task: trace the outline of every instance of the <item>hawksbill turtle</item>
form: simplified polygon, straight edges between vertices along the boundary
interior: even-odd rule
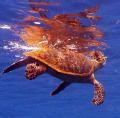
[[[103,67],[106,63],[106,58],[101,51],[91,51],[91,54],[90,52],[89,56],[82,53],[77,53],[73,51],[68,50],[64,51],[59,49],[53,49],[47,48],[45,49],[40,49],[29,52],[23,53],[27,56],[26,58],[14,63],[4,70],[2,73],[3,74],[18,68],[23,66],[27,65],[25,72],[25,74],[26,78],[30,80],[34,79],[38,76],[46,72],[47,73],[63,81],[51,94],[51,96],[52,96],[59,93],[59,92],[63,90],[68,86],[73,83],[90,83],[94,85],[95,89],[94,97],[92,101],[93,104],[95,105],[99,105],[104,102],[104,99],[105,93],[103,85],[95,79],[94,74],[95,71]]]

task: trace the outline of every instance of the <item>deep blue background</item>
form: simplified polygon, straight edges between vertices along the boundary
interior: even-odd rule
[[[105,102],[99,106],[94,106],[91,102],[94,95],[94,86],[87,84],[73,84],[68,87],[63,91],[57,95],[53,97],[50,96],[50,94],[61,82],[61,81],[49,75],[45,74],[41,75],[36,79],[32,81],[26,80],[24,74],[25,67],[18,69],[7,74],[2,75],[0,74],[0,118],[9,118],[7,117],[16,118],[75,118],[109,118],[119,118],[120,116],[120,56],[120,38],[119,40],[120,34],[120,1],[118,0],[75,0],[71,2],[68,0],[59,0],[61,6],[45,6],[46,10],[47,8],[51,12],[47,13],[49,18],[53,18],[53,16],[57,14],[68,13],[75,13],[84,11],[87,8],[93,7],[97,5],[101,6],[96,14],[101,16],[102,20],[96,22],[98,28],[104,28],[105,34],[107,35],[103,37],[109,47],[104,50],[105,55],[108,57],[107,62],[104,68],[96,72],[95,75],[96,79],[102,83],[105,89],[106,93],[105,98]],[[27,2],[27,0],[20,0],[18,3],[17,0],[2,0],[0,3],[0,25],[7,25],[9,26],[14,25],[19,22],[13,20],[17,18],[21,19],[26,16],[19,14],[18,10],[30,9],[27,4],[21,4],[20,2]],[[13,51],[8,50],[3,47],[8,45],[8,42],[3,40],[15,40],[17,41],[21,39],[13,35],[13,34],[10,30],[0,28],[0,72],[1,72],[8,66],[12,63],[20,59],[21,59],[23,52],[19,50]]]

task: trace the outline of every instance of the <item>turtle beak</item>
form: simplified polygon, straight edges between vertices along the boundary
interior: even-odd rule
[[[106,58],[108,57],[104,57],[104,60],[108,59]]]
[[[103,57],[103,65],[107,64],[106,63],[106,61],[107,57]]]

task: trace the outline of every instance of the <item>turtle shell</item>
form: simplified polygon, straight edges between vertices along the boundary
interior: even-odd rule
[[[45,64],[49,66],[55,70],[62,73],[67,74],[83,76],[87,76],[92,75],[90,74],[94,72],[94,62],[97,60],[92,60],[88,57],[81,53],[76,53],[72,51],[66,50],[68,51],[63,51],[59,50],[46,48],[47,49],[40,49],[29,52],[24,53],[26,56],[34,58]]]

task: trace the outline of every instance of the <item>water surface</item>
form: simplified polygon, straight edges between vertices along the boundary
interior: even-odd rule
[[[96,5],[100,6],[99,10],[94,14],[99,15],[103,18],[100,20],[96,21],[96,27],[103,28],[106,34],[103,38],[108,46],[110,48],[105,48],[103,51],[108,58],[107,63],[104,68],[96,72],[95,75],[96,79],[102,83],[105,89],[106,94],[104,103],[99,106],[94,106],[91,102],[94,95],[94,86],[89,84],[73,84],[68,87],[63,91],[57,95],[53,97],[50,96],[50,94],[61,82],[61,81],[47,74],[44,74],[35,79],[36,80],[30,81],[26,80],[24,74],[25,67],[18,69],[7,74],[0,75],[0,118],[6,118],[10,117],[15,118],[28,118],[26,117],[33,118],[46,118],[51,117],[56,118],[91,118],[97,118],[95,117],[101,118],[105,117],[114,118],[112,117],[120,118],[120,108],[119,104],[120,94],[119,92],[120,88],[120,72],[119,74],[120,65],[119,61],[120,55],[120,42],[119,38],[120,26],[120,1],[118,0],[113,1],[107,0],[106,1],[100,0],[85,0],[81,1],[77,0],[71,2],[67,0],[60,0],[60,6],[55,6],[53,5],[44,7],[50,10],[47,14],[49,18],[53,18],[56,14],[84,12],[85,9],[93,7]],[[1,33],[0,40],[0,73],[8,66],[14,62],[24,58],[22,53],[26,50],[15,50],[9,49],[8,42],[3,40],[17,41],[21,41],[19,36],[15,36],[13,32],[9,30],[9,27],[14,26],[20,22],[26,15],[24,14],[20,14],[19,10],[23,10],[27,9],[30,10],[29,4],[22,4],[29,2],[26,0],[19,2],[14,0],[8,1],[10,0],[2,0],[0,3],[0,35]],[[7,28],[3,28],[4,25],[7,25]],[[87,24],[88,20],[83,23]],[[55,3],[56,1],[51,0]],[[19,21],[16,20],[18,17]]]

